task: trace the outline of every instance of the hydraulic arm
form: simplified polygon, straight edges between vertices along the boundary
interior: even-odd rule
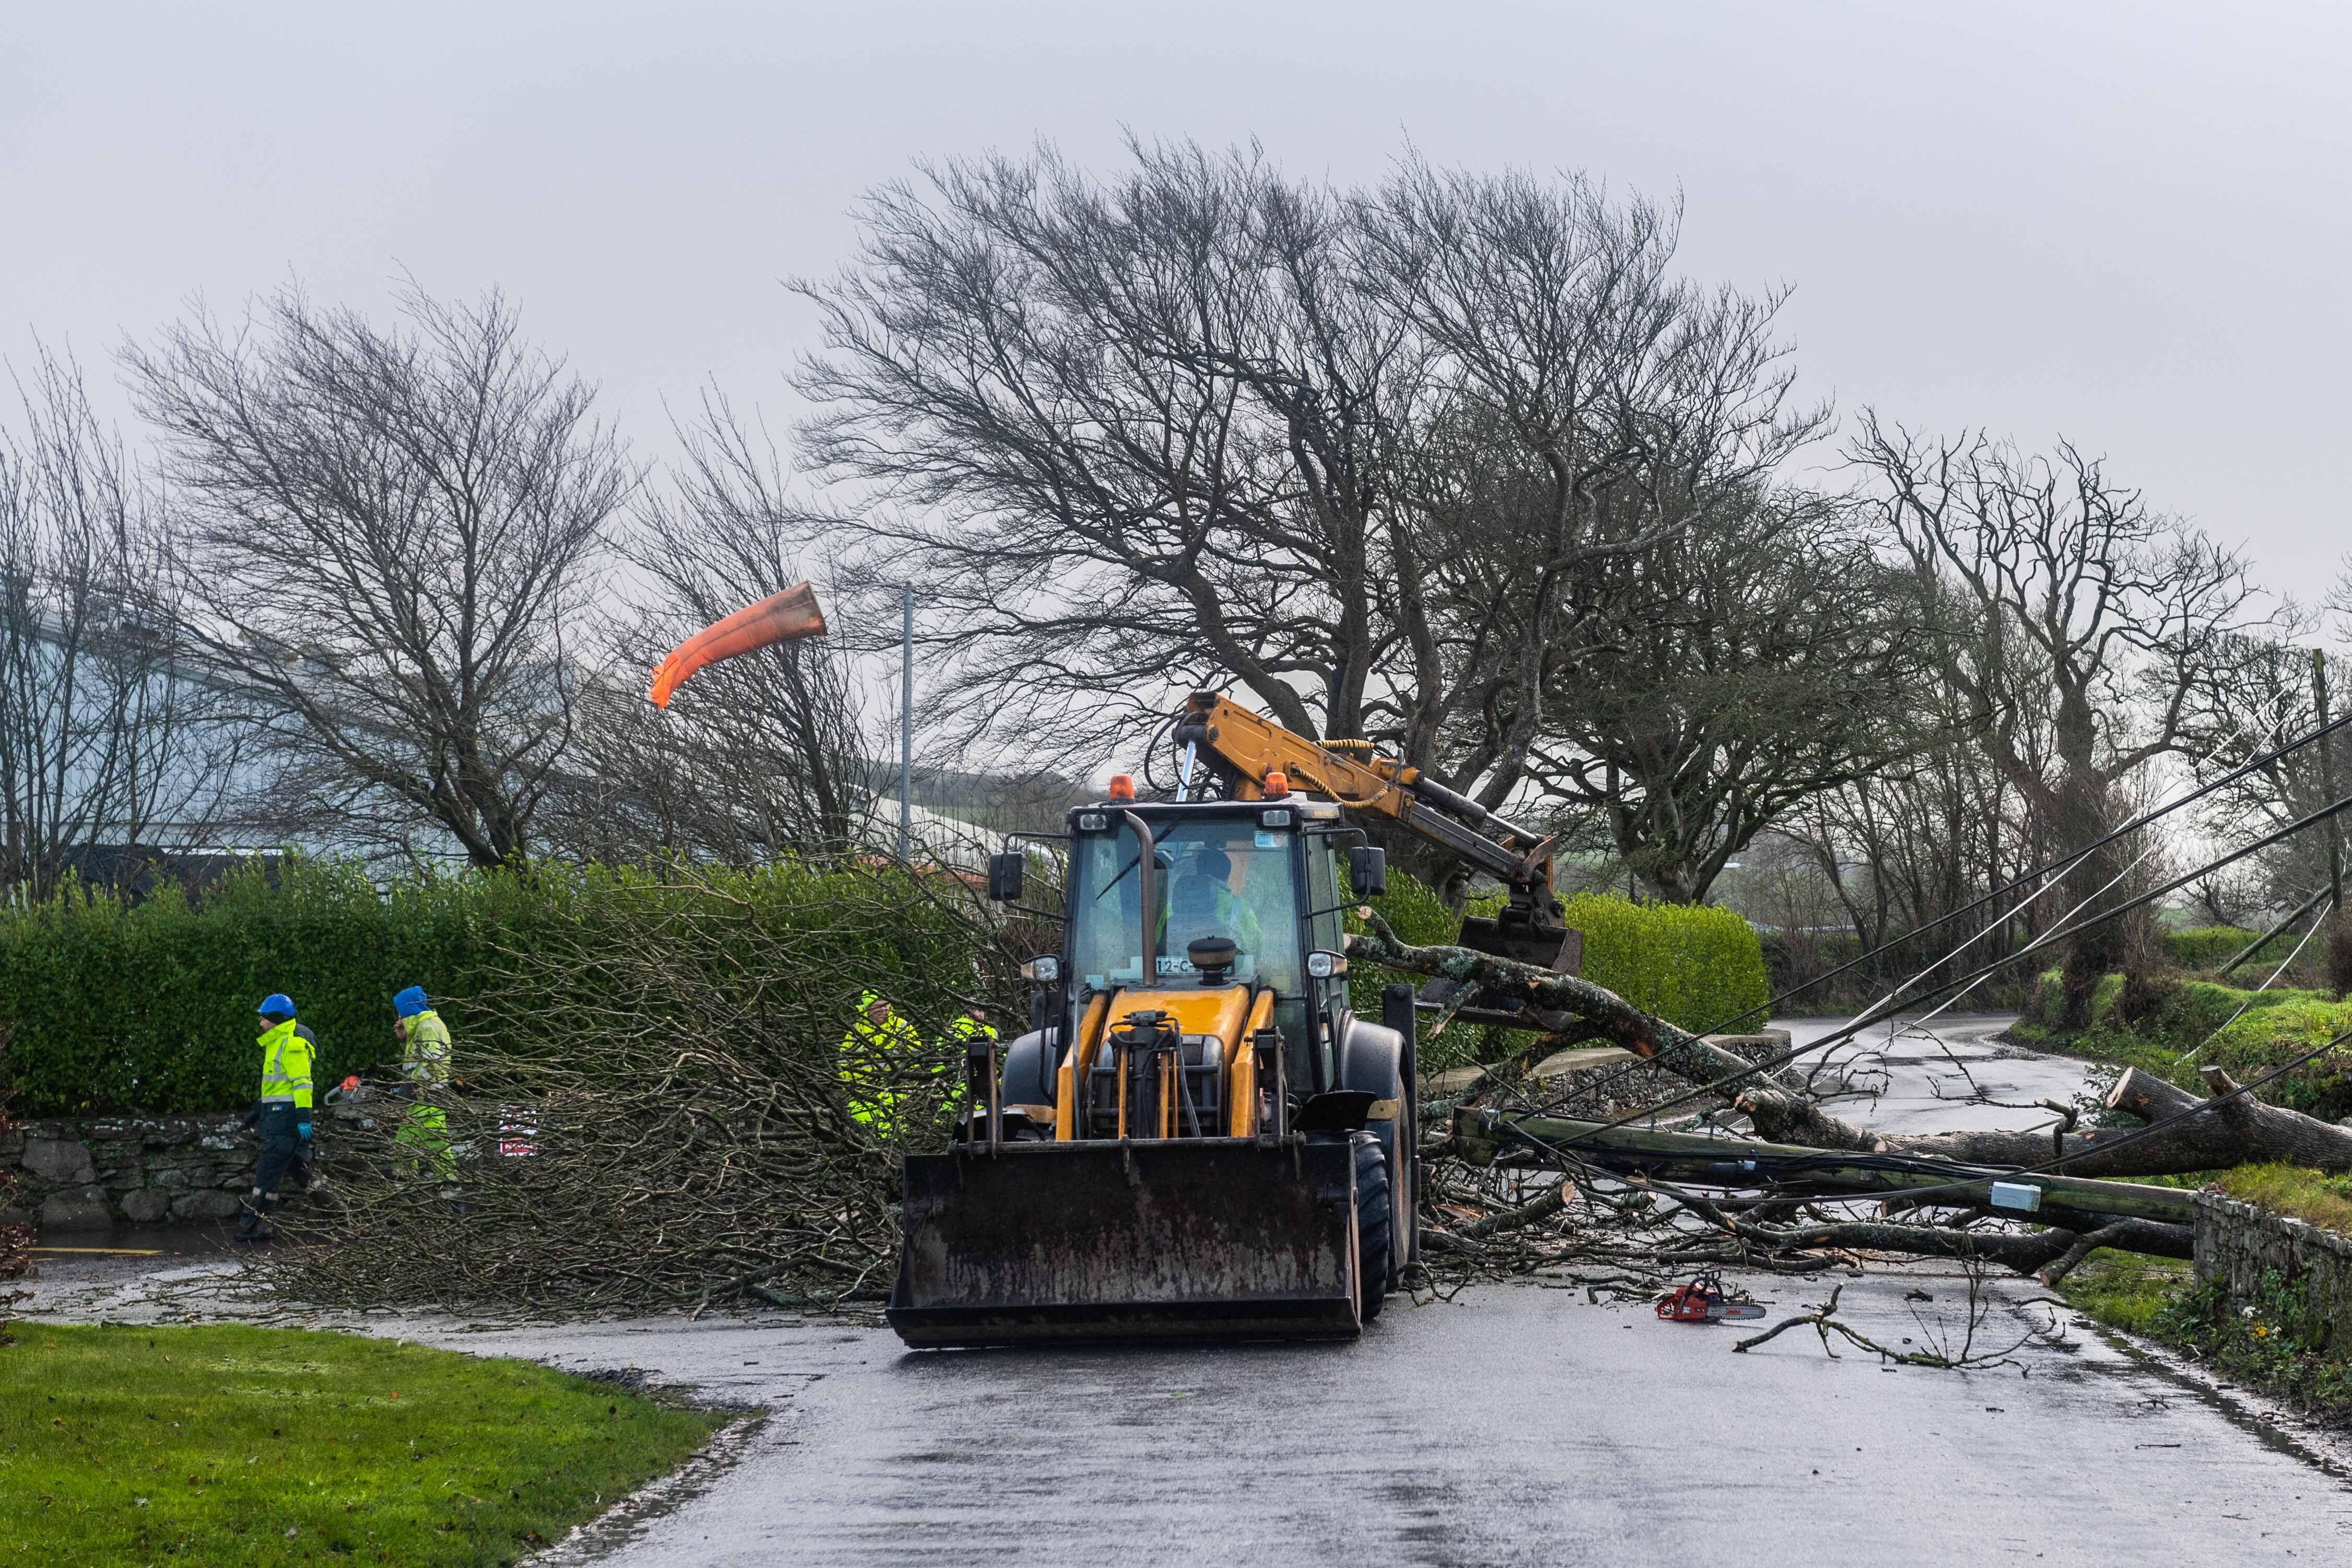
[[[1543,967],[1575,969],[1577,956],[1568,951],[1578,936],[1561,922],[1562,908],[1553,887],[1554,839],[1515,824],[1398,760],[1380,755],[1368,741],[1316,742],[1297,735],[1215,693],[1192,693],[1173,733],[1180,751],[1180,799],[1193,788],[1196,771],[1203,765],[1228,798],[1263,799],[1269,775],[1281,774],[1287,787],[1330,798],[1347,808],[1385,818],[1503,884],[1507,900],[1498,917],[1465,920],[1462,944]]]

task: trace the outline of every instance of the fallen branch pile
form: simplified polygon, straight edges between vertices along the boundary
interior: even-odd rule
[[[1438,1229],[1427,1248],[1437,1279],[1591,1266],[1678,1271],[1730,1265],[1805,1270],[1876,1252],[1992,1262],[2054,1283],[2101,1246],[2186,1258],[2192,1239],[2184,1194],[2084,1178],[2187,1173],[2263,1160],[2352,1170],[2352,1131],[2256,1100],[2216,1068],[2203,1072],[2213,1097],[2205,1100],[2143,1072],[2126,1072],[2106,1102],[2147,1125],[2074,1131],[2071,1110],[2048,1129],[1885,1136],[1833,1117],[1782,1064],[1751,1062],[1636,1008],[1589,982],[1466,949],[1406,945],[1376,916],[1349,947],[1359,960],[1526,996],[1535,1007],[1570,1021],[1526,1054],[1598,1037],[1613,1040],[1691,1086],[1691,1102],[1730,1101],[1759,1138],[1691,1138],[1546,1116],[1499,1084],[1454,1110],[1454,1133],[1430,1152],[1519,1171],[1521,1180],[1560,1184],[1557,1202],[1531,1200],[1525,1188],[1441,1172],[1430,1184]],[[2031,1221],[1992,1205],[1991,1181],[2011,1175],[2053,1201]],[[1828,1210],[1863,1193],[1879,1194],[1883,1215],[1864,1220]]]
[[[327,1305],[409,1304],[555,1312],[688,1308],[732,1302],[809,1307],[882,1300],[895,1268],[898,1141],[936,1145],[960,1053],[936,1042],[965,995],[1001,1004],[1015,984],[1012,965],[980,911],[948,890],[913,893],[905,877],[835,878],[821,925],[777,927],[750,921],[720,893],[638,916],[624,946],[587,921],[576,939],[511,955],[509,994],[492,1005],[533,1009],[457,1046],[465,1092],[433,1097],[447,1118],[448,1156],[420,1141],[406,1101],[383,1092],[357,1103],[360,1119],[329,1121],[330,1200],[288,1212],[289,1238],[268,1270],[282,1294]],[[861,1121],[843,1095],[839,1046],[867,985],[884,992],[919,1029],[924,1047],[861,1062],[861,1093],[889,1107],[885,1118]],[[913,996],[840,962],[841,933],[903,948],[908,975],[930,972],[964,989]]]
[[[933,889],[882,874],[830,894],[821,924],[777,929],[745,921],[720,897],[637,911],[624,945],[591,931],[511,957],[509,1049],[459,1042],[469,1092],[436,1099],[448,1118],[448,1154],[419,1142],[404,1104],[378,1098],[363,1124],[334,1123],[333,1192],[271,1269],[280,1290],[315,1303],[614,1311],[761,1301],[796,1307],[879,1301],[891,1280],[898,1235],[893,1203],[898,1148],[940,1143],[957,1052],[941,1045],[892,1058],[883,1120],[855,1116],[844,1096],[838,1045],[872,973],[841,962],[843,931],[906,958],[894,999],[932,1041],[966,999],[1003,1006],[1019,993],[1011,944],[956,883]],[[2052,1129],[1888,1138],[1830,1115],[1797,1072],[1751,1061],[1646,1014],[1591,983],[1460,949],[1411,947],[1377,922],[1350,950],[1370,963],[1527,993],[1580,1039],[1612,1038],[1749,1123],[1759,1137],[1700,1137],[1546,1116],[1504,1084],[1484,1086],[1424,1142],[1425,1285],[1444,1292],[1481,1275],[1536,1274],[1622,1296],[1645,1296],[1706,1268],[1808,1273],[1885,1254],[1940,1258],[2059,1279],[2099,1246],[2185,1257],[2190,1237],[2181,1193],[2090,1179],[2209,1169],[2252,1159],[2352,1169],[2352,1133],[2256,1100],[2210,1069],[2210,1102],[2141,1073],[2126,1073],[2109,1100],[2156,1131]],[[1993,1205],[1992,1180],[2054,1165],[2031,1218]]]

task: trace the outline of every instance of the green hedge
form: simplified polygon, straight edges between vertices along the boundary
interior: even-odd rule
[[[983,945],[970,922],[883,870],[822,870],[788,862],[752,872],[541,868],[529,873],[429,877],[379,888],[355,867],[294,860],[266,875],[253,868],[233,875],[192,902],[169,890],[136,907],[72,890],[32,911],[0,913],[0,1023],[13,1037],[5,1064],[20,1115],[39,1116],[241,1110],[256,1090],[254,1005],[272,990],[289,993],[320,1041],[322,1084],[396,1058],[389,995],[407,984],[423,984],[451,1026],[462,1065],[467,1039],[492,1037],[506,1049],[564,1049],[550,1018],[583,991],[628,1002],[632,959],[654,940],[680,948],[721,988],[750,966],[788,963],[803,977],[793,988],[817,1026],[789,1031],[794,1039],[824,1041],[866,985],[884,991],[930,1037],[973,994],[1013,994],[1003,974],[983,971]],[[1586,933],[1584,974],[1685,1028],[1724,1027],[1768,996],[1756,934],[1733,913],[1587,895],[1570,901],[1568,921]],[[1404,939],[1421,944],[1454,942],[1461,920],[1430,888],[1398,871],[1376,907]],[[1402,977],[1365,965],[1351,977],[1358,1011],[1377,1018],[1382,984]]]
[[[1754,930],[1738,914],[1712,907],[1637,903],[1611,894],[1580,894],[1566,901],[1566,923],[1584,933],[1583,975],[1635,1005],[1689,1030],[1722,1030],[1760,1026],[1769,991],[1761,946]],[[1415,945],[1449,944],[1458,940],[1462,913],[1447,909],[1435,891],[1404,872],[1391,870],[1388,892],[1373,905],[1401,938]],[[1360,1014],[1378,1017],[1381,986],[1409,976],[1365,966],[1351,974],[1351,1000]]]
[[[1688,1030],[1720,1031],[1761,1027],[1770,993],[1759,941],[1754,930],[1738,914],[1720,908],[1635,902],[1612,895],[1582,894],[1567,900],[1565,922],[1584,933],[1584,975],[1637,1005]]]
[[[421,984],[451,1026],[462,1064],[469,1031],[497,1027],[506,1047],[562,1049],[559,1038],[533,1041],[534,986],[592,984],[593,966],[533,969],[534,952],[631,952],[665,913],[689,915],[696,961],[721,983],[731,965],[788,951],[807,973],[811,1011],[846,1016],[856,990],[869,984],[898,999],[928,1035],[953,1015],[956,995],[977,988],[974,943],[965,923],[903,887],[891,898],[892,873],[823,871],[788,863],[751,872],[537,868],[529,873],[431,877],[379,889],[352,867],[293,860],[267,876],[252,868],[229,877],[192,903],[169,889],[135,907],[71,890],[33,911],[0,914],[0,1022],[12,1035],[5,1064],[20,1116],[238,1110],[252,1100],[258,1073],[253,1007],[268,992],[287,992],[320,1040],[321,1085],[397,1057],[390,994]]]

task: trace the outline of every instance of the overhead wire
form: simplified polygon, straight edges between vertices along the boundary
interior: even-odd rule
[[[1712,1033],[1759,1013],[1767,1013],[1780,1003],[1850,972],[1923,935],[1972,913],[2041,878],[2063,874],[2102,847],[2157,822],[2352,723],[2352,711],[2278,746],[2156,808],[2150,810],[2074,850],[2052,858],[1960,907],[1864,952],[1825,973],[1769,997],[1765,1003],[1698,1032]],[[2017,912],[2014,909],[1920,971],[1924,975],[2000,926]]]
[[[2129,833],[2144,827],[2241,778],[2322,739],[2331,731],[2352,721],[2350,713],[2252,759],[2219,778],[2145,814],[2070,854],[2054,858],[1969,904],[1865,952],[1826,973],[1780,993],[1759,1006],[1692,1033],[1703,1037],[1761,1013],[1767,1018],[1778,1004],[1867,962],[2021,887],[2037,876],[2070,870],[2099,848]],[[2044,894],[2062,885],[2054,875],[1995,921],[1990,921],[1953,949],[1933,960],[1854,1018],[1840,1040],[1893,1015],[1890,1005],[1900,1001],[1933,971],[2000,929]],[[2151,843],[2125,869],[2059,919],[2062,924],[2151,857],[2157,846]],[[1969,988],[2034,949],[2032,945],[1978,972],[1969,984]],[[2270,727],[2273,733],[2284,719],[2284,698],[2275,706]],[[1539,1113],[1562,1102],[1565,1095],[1531,1109]],[[2248,731],[2242,723],[2232,731],[2228,743],[2233,743]],[[1932,1018],[1958,999],[1956,995],[1927,1016]],[[1644,1064],[1637,1061],[1613,1070],[1629,1073]],[[1664,1107],[1654,1107],[1633,1114],[1636,1120]],[[2205,875],[2210,867],[2190,873],[2191,878]],[[1593,1086],[1587,1084],[1575,1092],[1585,1093]]]
[[[1563,1176],[1594,1167],[1574,1149],[1601,1135],[1699,1099],[1717,1096],[1739,1082],[1775,1071],[1803,1056],[1843,1043],[1871,1025],[1891,1016],[1893,1006],[1930,973],[2000,927],[2058,883],[2053,877],[2001,917],[1927,966],[1835,1032],[1729,1076],[1559,1140],[1537,1137],[1508,1120],[1517,1112],[1496,1111],[1492,1126],[1509,1132],[1560,1166]],[[2129,913],[2203,877],[2352,808],[2350,795],[2116,907],[2078,921],[2074,918],[2147,861],[2158,847],[2151,844],[2119,872],[2061,916],[2057,926],[2014,953],[1928,989],[1924,997],[1953,993],[1921,1023],[1948,1009],[1982,981],[2021,959]],[[1767,1001],[1764,1009],[1859,966],[1894,947],[1977,910],[2036,879],[2072,869],[2098,849],[2320,740],[2352,721],[2349,713],[2277,747],[2099,837],[2071,854],[2056,857],[1961,908]],[[1977,1174],[1937,1187],[1905,1189],[1900,1194],[1907,1203],[1995,1176],[2047,1173],[2094,1153],[2104,1155],[2250,1093],[2352,1039],[2349,1029],[2251,1081],[2099,1144],[2025,1166],[1963,1165]],[[1760,1173],[1767,1163],[1784,1172],[1832,1163],[1842,1168],[1880,1168],[1920,1174],[1951,1171],[1951,1163],[1891,1153],[1862,1154],[1850,1151],[1824,1151],[1817,1155],[1743,1157]],[[2312,934],[2308,933],[2263,985],[2264,989],[2290,966]],[[2222,1026],[2242,1014],[2251,998]],[[1559,1096],[1537,1111],[1561,1102]]]
[[[1935,984],[1925,994],[1933,996],[1978,980],[2020,960],[2152,903],[2197,879],[2352,808],[2352,795],[2118,905],[2074,923],[2054,929],[2014,953],[1958,977]],[[1716,1080],[1576,1135],[1577,1142],[1654,1117],[1658,1113],[1698,1099],[1719,1096],[1734,1085],[1776,1071],[1800,1058],[1838,1044],[1887,1015],[1866,1008],[1864,1014],[1838,1030]]]
[[[2053,878],[2019,903],[2000,922],[1990,922],[1951,951],[1925,967],[1895,988],[1890,996],[1899,997],[1937,964],[1948,961],[1975,942],[1990,935],[2045,893],[2063,884]],[[2118,872],[2060,916],[2058,923],[2062,925],[2079,915],[2097,900],[2123,881],[2156,855],[2162,846],[2160,841],[2152,837],[2139,853]],[[1924,1030],[1924,1026],[1950,1010],[1992,974],[1979,973],[1979,977],[1946,998],[1927,1013],[1916,1018],[1906,1020],[1908,1029],[1925,1031],[1930,1038],[1939,1038],[1931,1032]],[[2283,697],[2274,704],[2270,729],[2273,735],[2284,721],[2286,698]],[[2248,726],[2242,723],[2234,729],[2225,744],[2233,744],[2247,733]],[[1890,1023],[1889,1042],[1894,1037],[1892,1016],[1881,1010],[1877,1016]],[[2251,1003],[2251,999],[2239,1009],[2241,1015]],[[1873,1004],[1874,1008],[1884,1008],[1884,1000],[1879,1004]],[[2074,863],[2079,865],[2087,853]],[[1946,1052],[1947,1059],[1958,1062]],[[1964,1066],[1961,1069],[1963,1076],[1968,1076]],[[2232,1014],[2231,1022],[2239,1015]],[[2186,799],[2196,798],[2193,795]],[[2294,955],[2287,962],[2292,963]]]
[[[2315,921],[2284,960],[2251,992],[2228,1018],[2210,1031],[2193,1047],[2175,1058],[2174,1065],[2179,1067],[2194,1058],[2253,1005],[2254,999],[2265,992],[2288,970],[2326,922]]]

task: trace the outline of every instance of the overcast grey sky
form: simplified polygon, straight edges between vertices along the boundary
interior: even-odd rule
[[[778,279],[834,269],[851,250],[856,196],[926,155],[1024,147],[1042,134],[1097,165],[1116,162],[1121,129],[1221,144],[1255,135],[1294,173],[1376,179],[1408,136],[1439,162],[1588,170],[1619,186],[1686,200],[1684,258],[1697,276],[1798,289],[1786,317],[1809,390],[1935,428],[1985,425],[2037,444],[2063,430],[2168,507],[2251,546],[2268,582],[2310,597],[2334,577],[2349,532],[2335,472],[2344,457],[2352,9],[2335,4],[866,4],[37,5],[18,0],[0,28],[0,352],[20,359],[36,331],[96,363],[201,295],[222,310],[292,276],[319,296],[378,308],[402,267],[439,294],[505,287],[533,332],[600,383],[624,427],[660,447],[662,410],[711,374],[739,401],[789,415],[782,374],[814,326]]]

